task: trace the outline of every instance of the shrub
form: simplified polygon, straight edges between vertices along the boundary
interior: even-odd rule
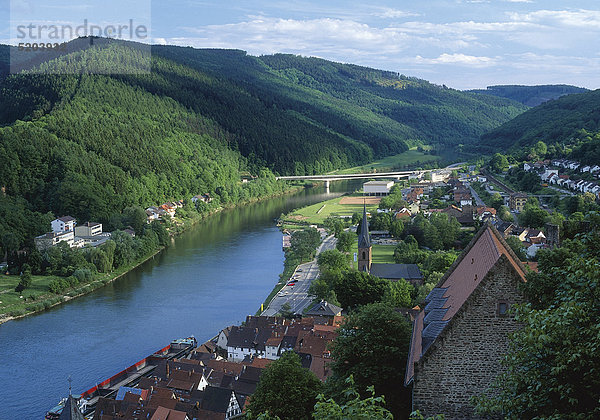
[[[15,317],[21,316],[25,314],[26,312],[26,310],[24,309],[16,309],[18,310],[14,310],[9,313],[10,316]]]

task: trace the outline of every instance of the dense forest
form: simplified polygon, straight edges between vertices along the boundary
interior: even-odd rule
[[[1,237],[14,233],[20,246],[30,243],[33,237],[44,232],[52,216],[70,214],[82,222],[89,220],[105,222],[128,206],[147,206],[208,192],[220,203],[228,204],[277,190],[272,174],[314,174],[364,163],[383,156],[400,153],[419,143],[449,148],[476,142],[479,135],[522,112],[526,108],[509,100],[457,91],[389,72],[288,55],[254,57],[238,50],[205,50],[165,46],[152,46],[151,72],[144,72],[144,47],[130,43],[87,38],[74,41],[64,53],[41,52],[20,59],[24,72],[7,76],[8,46],[0,48],[0,188]],[[256,182],[240,184],[240,175],[244,173],[260,176]]]
[[[469,92],[491,95],[514,100],[530,107],[534,107],[553,99],[557,99],[563,96],[575,93],[585,93],[588,89],[567,85],[539,85],[533,86],[511,85],[497,85],[493,86],[489,86],[485,89],[481,89],[469,90]]]
[[[549,147],[553,145],[560,147],[571,145],[581,136],[582,131],[593,133],[600,131],[600,89],[584,93],[569,95],[550,101],[531,109],[488,133],[483,135],[479,147],[480,151],[492,151],[503,147],[512,150],[535,145],[538,141],[543,141]]]

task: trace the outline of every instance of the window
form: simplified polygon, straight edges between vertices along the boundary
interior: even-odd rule
[[[499,316],[506,316],[508,313],[509,306],[508,302],[504,301],[499,301],[497,307],[497,312]]]
[[[362,258],[363,260],[366,259],[366,254],[363,250],[362,254]]]

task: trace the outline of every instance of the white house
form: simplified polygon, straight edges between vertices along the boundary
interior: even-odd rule
[[[540,176],[543,181],[547,181],[547,180],[554,175],[558,175],[558,170],[556,169],[546,169],[544,173]]]
[[[222,330],[221,330],[217,338],[216,346],[222,349],[227,349],[227,343],[229,335],[230,330],[231,332],[232,326],[230,326],[226,328]]]
[[[233,326],[229,334],[227,345],[228,361],[241,362],[246,356],[265,357],[265,344],[271,335],[271,331],[267,329],[252,328],[241,326]]]
[[[591,168],[591,167],[586,165],[586,166],[583,167],[579,170],[582,172],[589,172]]]
[[[529,171],[533,168],[532,167],[530,164],[526,163],[524,163],[523,167],[524,171]]]
[[[73,231],[76,223],[76,219],[70,216],[64,216],[51,221],[52,232],[62,232]]]

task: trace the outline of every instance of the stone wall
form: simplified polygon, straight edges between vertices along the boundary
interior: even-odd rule
[[[507,258],[503,255],[487,274],[476,289],[415,367],[413,390],[413,409],[419,410],[425,415],[444,414],[446,419],[478,419],[470,402],[470,398],[486,391],[501,369],[500,361],[508,348],[508,334],[516,329],[517,325],[512,314],[500,315],[498,311],[498,303],[503,302],[509,305],[523,302],[524,298],[518,289],[520,278],[515,272]]]

